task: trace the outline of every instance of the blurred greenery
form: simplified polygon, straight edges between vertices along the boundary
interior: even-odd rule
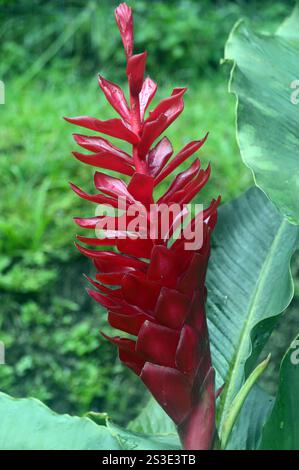
[[[0,16],[2,25],[0,46],[1,56],[6,58],[0,65],[0,75],[4,77],[19,74],[28,81],[33,70],[41,72],[45,61],[59,69],[80,76],[100,71],[107,72],[112,79],[124,77],[123,53],[114,22],[113,9],[120,2],[113,0],[76,0],[70,1],[18,0],[0,2]],[[231,27],[240,16],[249,16],[257,28],[273,29],[291,8],[292,0],[277,1],[265,0],[238,1],[216,0],[163,0],[133,0],[129,3],[134,9],[136,29],[136,49],[141,51],[146,48],[149,54],[148,61],[148,71],[158,77],[164,79],[167,73],[175,76],[177,80],[196,80],[203,75],[213,76],[223,53],[223,46]]]
[[[85,294],[83,272],[90,274],[92,270],[90,263],[77,253],[73,245],[76,228],[71,219],[77,215],[94,215],[95,207],[78,199],[68,187],[69,180],[89,191],[92,187],[92,169],[77,162],[69,155],[74,146],[71,135],[74,130],[61,117],[88,114],[103,118],[111,117],[111,112],[100,93],[95,75],[100,72],[110,79],[124,83],[124,57],[113,16],[114,1],[0,1],[0,51],[1,55],[0,76],[6,87],[6,104],[0,107],[2,118],[0,132],[0,172],[1,176],[0,221],[0,339],[5,342],[7,365],[0,367],[0,389],[15,396],[36,396],[56,410],[82,414],[88,410],[107,411],[120,425],[134,417],[146,398],[146,391],[133,374],[119,364],[114,347],[100,338],[99,329],[110,330],[105,321],[105,312]],[[189,86],[184,115],[166,131],[176,150],[192,139],[199,138],[210,130],[210,136],[201,153],[203,165],[212,162],[212,180],[198,200],[207,203],[210,198],[222,194],[223,202],[231,199],[252,184],[251,174],[241,163],[235,137],[234,99],[227,91],[228,69],[219,66],[225,40],[235,21],[241,16],[248,16],[258,29],[272,30],[290,10],[291,1],[245,1],[179,0],[157,1],[138,0],[129,3],[135,8],[136,50],[147,49],[149,54],[148,71],[161,84],[157,98],[167,96],[173,86],[184,83]]]

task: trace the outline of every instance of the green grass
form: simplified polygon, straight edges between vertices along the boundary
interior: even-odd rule
[[[114,116],[100,94],[96,78],[87,81],[79,78],[51,73],[46,79],[34,81],[22,89],[17,78],[7,84],[6,104],[0,108],[2,123],[0,131],[1,214],[0,225],[0,287],[1,295],[0,318],[0,339],[5,342],[7,365],[0,368],[0,387],[2,391],[18,396],[32,395],[45,401],[56,410],[83,414],[86,410],[108,411],[119,424],[133,417],[147,396],[144,389],[131,372],[119,365],[114,347],[100,338],[99,329],[103,328],[108,331],[103,310],[89,300],[84,290],[86,284],[81,273],[92,271],[90,264],[77,253],[73,245],[76,228],[71,220],[74,215],[94,215],[95,208],[91,203],[83,202],[69,189],[68,181],[72,181],[87,190],[91,190],[93,169],[76,161],[70,154],[75,147],[70,134],[79,130],[64,121],[61,117],[87,114],[102,118]],[[236,196],[251,183],[251,176],[240,160],[235,138],[234,113],[234,98],[227,93],[226,77],[221,76],[214,80],[203,80],[189,90],[186,98],[185,111],[166,133],[177,152],[188,140],[200,138],[209,130],[209,139],[199,154],[205,167],[210,160],[212,164],[212,178],[207,188],[198,200],[207,203],[209,198],[222,194],[224,202]],[[159,90],[159,98],[169,95],[173,84],[168,83]],[[118,392],[125,389],[126,395]]]
[[[96,78],[91,81],[75,81],[67,77],[63,81],[60,76],[58,81],[35,82],[23,89],[18,89],[18,81],[9,83],[5,106],[0,110],[3,115],[3,124],[0,130],[0,148],[2,156],[0,163],[0,171],[2,176],[1,231],[1,247],[8,256],[22,254],[24,250],[41,251],[50,256],[67,256],[72,248],[71,242],[75,229],[72,223],[72,216],[79,214],[93,214],[94,207],[81,201],[69,190],[68,182],[72,181],[85,188],[91,189],[93,169],[78,162],[69,154],[76,147],[70,133],[83,130],[68,124],[62,119],[63,115],[69,116],[87,114],[102,118],[113,117],[98,88]],[[221,194],[224,202],[236,196],[251,183],[251,176],[241,161],[235,139],[234,118],[234,97],[228,94],[225,77],[221,80],[199,82],[196,89],[192,88],[188,92],[185,103],[185,111],[166,133],[173,143],[174,149],[178,150],[190,140],[203,137],[206,132],[210,132],[209,138],[199,155],[205,167],[210,160],[212,167],[212,179],[203,195],[204,203],[209,198]],[[159,91],[159,97],[167,96],[171,90],[170,84]]]

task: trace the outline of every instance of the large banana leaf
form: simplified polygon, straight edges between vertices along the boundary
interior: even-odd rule
[[[105,425],[96,423],[96,419],[92,420],[86,417],[82,418],[68,415],[58,415],[38,400],[32,398],[22,399],[16,399],[0,392],[0,450],[131,450],[173,450],[181,448],[176,434],[172,433],[153,435],[149,435],[128,431],[114,425],[108,420]],[[100,421],[105,423],[105,418]]]
[[[67,415],[59,415],[55,413],[38,400],[32,398],[26,399],[15,399],[3,393],[0,393],[0,450],[61,450],[66,449],[75,450],[122,449],[118,441],[105,426],[100,426],[96,424],[88,418],[80,418]]]
[[[294,342],[288,350],[282,362],[280,372],[280,381],[278,393],[272,412],[266,425],[263,432],[262,441],[260,448],[268,450],[299,450],[299,408],[298,404],[299,390],[299,334]]]
[[[290,223],[279,214],[273,205],[258,188],[252,188],[239,198],[225,205],[221,208],[213,242],[212,253],[207,277],[208,293],[208,314],[214,364],[217,372],[219,384],[225,383],[225,388],[221,395],[218,411],[219,424],[221,428],[234,398],[248,375],[256,364],[256,359],[273,329],[281,312],[286,308],[293,296],[293,284],[290,272],[290,259],[298,243],[298,228]]]
[[[225,59],[233,62],[229,89],[237,96],[237,134],[241,155],[245,163],[253,172],[255,183],[262,189],[278,208],[292,223],[299,224],[299,200],[298,196],[299,186],[299,104],[295,104],[299,94],[293,87],[298,87],[294,81],[299,79],[299,8],[296,7],[291,17],[280,27],[275,35],[264,35],[255,33],[241,21],[234,28],[227,42],[225,49]]]

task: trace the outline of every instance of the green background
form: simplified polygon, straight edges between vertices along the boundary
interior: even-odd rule
[[[95,206],[77,199],[68,186],[69,180],[88,190],[92,190],[92,169],[74,160],[69,153],[75,148],[70,134],[76,130],[63,121],[62,116],[89,114],[103,119],[113,115],[100,93],[96,77],[98,72],[122,85],[125,79],[124,55],[113,15],[114,1],[0,1],[0,78],[5,84],[6,104],[0,106],[1,123],[0,132],[0,338],[6,345],[6,365],[0,367],[0,390],[15,396],[36,396],[57,411],[82,414],[88,410],[107,411],[117,423],[124,424],[136,415],[147,399],[146,391],[133,374],[119,364],[115,349],[100,337],[99,329],[109,333],[104,311],[85,294],[86,282],[81,273],[92,274],[91,265],[77,253],[73,245],[76,230],[71,217],[93,215]],[[168,96],[173,86],[184,85],[189,87],[183,116],[167,131],[176,151],[189,140],[200,138],[209,130],[210,136],[201,152],[202,164],[212,163],[212,179],[197,201],[206,203],[221,192],[223,201],[231,200],[252,184],[251,174],[241,161],[235,137],[235,98],[227,92],[229,67],[220,65],[225,41],[234,23],[242,16],[249,18],[254,28],[263,31],[272,31],[290,13],[293,3],[289,1],[162,1],[137,0],[130,3],[135,9],[136,51],[148,50],[149,56],[147,72],[160,84],[158,97]],[[299,328],[295,318],[298,310],[297,296],[288,311],[288,320],[279,326],[269,345],[274,357],[265,375],[264,386],[273,393],[277,383],[278,365],[282,353]],[[297,275],[299,260],[293,262],[293,273]]]

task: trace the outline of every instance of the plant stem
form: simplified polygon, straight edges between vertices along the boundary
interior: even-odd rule
[[[187,418],[178,427],[178,432],[184,449],[189,450],[208,450],[212,449],[216,431],[215,426],[215,374],[214,370],[211,366],[201,387],[200,394],[197,404],[193,408]]]
[[[227,443],[233,428],[235,422],[238,416],[244,402],[253,386],[256,382],[260,376],[265,370],[269,363],[271,355],[269,354],[267,358],[263,362],[258,365],[250,375],[234,399],[230,407],[230,411],[225,419],[223,426],[222,426],[220,438],[221,438],[221,448],[225,449]]]

